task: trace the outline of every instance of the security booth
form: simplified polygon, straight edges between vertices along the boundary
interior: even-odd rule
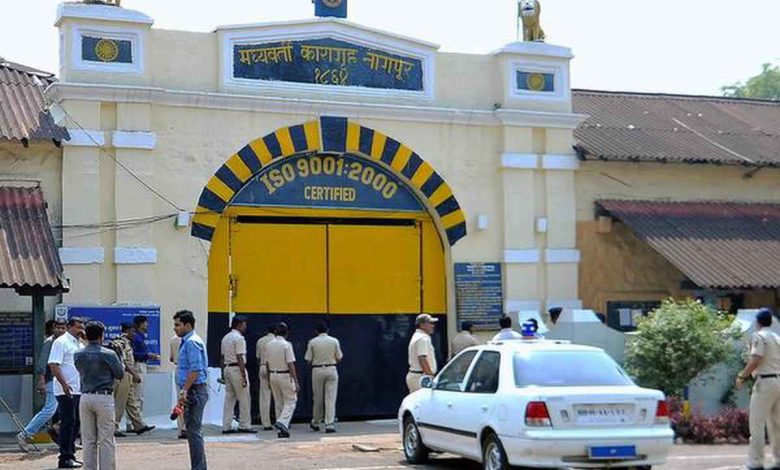
[[[40,187],[15,187],[1,186],[0,191],[0,289],[13,289],[17,295],[31,298],[31,308],[0,312],[0,394],[20,420],[28,419],[42,404],[42,396],[35,392],[36,379],[33,370],[37,366],[44,337],[44,324],[46,320],[44,301],[46,296],[57,296],[69,290],[68,281],[64,278],[62,267],[46,212],[46,202]],[[0,410],[0,431],[20,431],[7,414],[7,410],[3,406]],[[3,299],[5,305],[9,300]]]
[[[346,118],[324,117],[293,127],[280,129],[247,145],[221,167],[203,190],[193,224],[192,235],[212,241],[209,262],[209,360],[218,364],[220,338],[228,332],[230,314],[247,316],[250,330],[260,335],[280,320],[291,326],[290,339],[297,352],[304,351],[319,322],[327,322],[335,336],[341,338],[345,359],[340,370],[340,392],[351,399],[340,402],[340,416],[350,418],[393,415],[406,385],[397,379],[407,373],[406,352],[415,317],[424,312],[441,318],[435,346],[444,359],[447,347],[446,261],[450,246],[466,235],[465,218],[451,189],[431,165],[403,144]],[[298,413],[306,415],[311,400],[303,399]],[[254,345],[250,340],[248,357],[255,357]],[[311,390],[304,381],[303,397]]]

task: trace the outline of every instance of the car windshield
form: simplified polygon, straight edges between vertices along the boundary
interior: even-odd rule
[[[516,386],[520,388],[536,386],[541,387],[611,386],[633,385],[632,381],[617,363],[603,351],[530,351],[514,353],[514,370]]]

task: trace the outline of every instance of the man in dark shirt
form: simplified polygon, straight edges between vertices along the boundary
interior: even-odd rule
[[[132,387],[132,394],[135,401],[136,408],[140,410],[141,417],[143,417],[143,411],[145,380],[145,376],[147,372],[147,365],[148,361],[159,360],[159,355],[149,352],[146,343],[146,339],[149,327],[148,317],[143,315],[139,315],[133,318],[135,334],[132,340],[133,353],[135,364],[134,364],[136,375],[141,378],[140,382],[133,382]],[[130,428],[128,423],[128,431],[135,432]]]
[[[85,329],[86,337],[89,343],[85,348],[74,355],[75,366],[79,373],[81,384],[80,416],[83,447],[84,466],[88,469],[115,470],[115,443],[114,439],[115,417],[113,390],[115,380],[121,380],[124,375],[123,366],[115,352],[102,346],[105,328],[101,322],[89,322]]]

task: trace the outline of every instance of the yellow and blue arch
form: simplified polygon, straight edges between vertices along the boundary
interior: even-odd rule
[[[272,133],[251,142],[228,159],[211,178],[201,193],[190,233],[195,237],[211,242],[221,216],[242,188],[271,165],[285,158],[304,153],[351,153],[382,164],[413,188],[432,215],[437,218],[446,234],[449,244],[453,245],[467,234],[465,216],[451,188],[432,166],[406,145],[386,135],[343,117],[324,117],[295,126],[281,128]]]

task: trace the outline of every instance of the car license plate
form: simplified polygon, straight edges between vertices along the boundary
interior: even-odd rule
[[[637,457],[636,446],[595,446],[589,448],[589,458],[593,460],[611,460],[632,459]]]
[[[606,404],[602,405],[578,405],[574,407],[577,424],[589,424],[593,425],[604,424],[619,424],[632,422],[634,419],[634,406],[626,404]]]

